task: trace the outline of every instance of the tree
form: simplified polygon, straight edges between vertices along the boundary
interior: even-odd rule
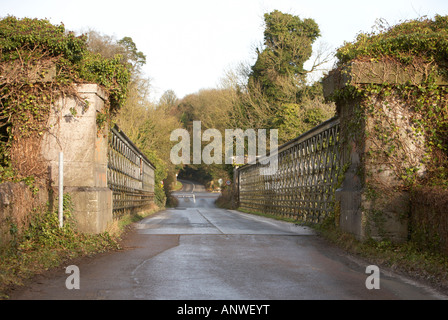
[[[165,91],[159,100],[158,107],[158,108],[162,108],[166,110],[170,111],[177,106],[178,100],[177,96],[173,90],[169,90]]]
[[[132,38],[127,36],[117,41],[111,36],[107,35],[103,35],[94,30],[90,29],[87,33],[89,50],[95,53],[98,53],[105,57],[110,58],[120,55],[122,63],[127,66],[133,76],[137,76],[140,75],[140,69],[146,62],[146,55],[142,52],[138,50],[136,45]]]
[[[334,114],[334,106],[324,103],[322,88],[319,83],[312,85],[307,84],[307,75],[326,62],[329,56],[318,51],[313,67],[309,70],[304,69],[304,64],[313,56],[313,44],[320,35],[319,27],[313,19],[301,19],[297,16],[276,11],[264,15],[265,24],[264,39],[264,47],[256,49],[257,59],[254,65],[240,67],[239,72],[228,74],[227,85],[234,88],[238,98],[233,100],[233,106],[230,118],[234,125],[242,128],[265,129],[279,129],[279,143],[284,143],[306,131]],[[243,78],[247,79],[247,85],[241,84]]]
[[[121,54],[123,55],[124,59],[130,66],[131,70],[135,74],[140,72],[140,68],[146,63],[146,55],[142,54],[144,53],[138,50],[136,45],[132,38],[127,36],[116,42],[121,46],[122,50]]]
[[[259,86],[261,90],[271,103],[297,103],[297,95],[300,90],[306,83],[306,76],[307,72],[304,68],[304,63],[312,56],[312,44],[320,35],[319,27],[313,19],[308,19],[302,20],[298,17],[275,10],[275,11],[265,14],[264,50],[257,49],[257,61],[252,67],[252,71],[249,77],[249,90],[253,90],[255,86]]]
[[[165,183],[161,186],[161,181],[175,175],[175,168],[169,159],[171,144],[169,140],[171,131],[181,126],[177,119],[165,108],[158,108],[149,100],[150,86],[149,80],[142,75],[141,68],[146,62],[146,56],[139,50],[131,37],[125,37],[118,41],[111,37],[91,30],[88,34],[88,44],[91,51],[110,57],[121,56],[121,63],[125,65],[131,74],[131,80],[128,86],[126,102],[114,120],[120,128],[150,160],[156,166],[155,177],[155,194],[156,202],[159,206],[163,206],[169,193],[170,183]],[[174,103],[175,99],[174,92],[164,94],[165,102]]]

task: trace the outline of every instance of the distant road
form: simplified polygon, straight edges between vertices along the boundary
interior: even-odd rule
[[[211,193],[206,191],[205,186],[196,182],[178,179],[182,184],[183,186],[181,190],[172,193],[173,196],[177,198],[179,202],[178,207],[181,208],[199,207],[206,208],[214,208],[215,206],[214,201],[219,197],[220,193]]]
[[[186,180],[178,179],[179,182],[181,182],[183,186],[182,189],[174,193],[195,193],[206,192],[205,186],[196,182]]]

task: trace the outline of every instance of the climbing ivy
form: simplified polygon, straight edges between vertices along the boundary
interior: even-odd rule
[[[428,62],[433,62],[443,68],[448,67],[448,16],[444,16],[436,15],[434,20],[425,18],[407,21],[388,28],[382,27],[379,33],[360,33],[354,43],[345,43],[336,53],[340,65],[344,64],[352,60],[366,58],[369,60],[377,60],[386,57],[394,58],[403,63],[407,64],[415,62],[415,57],[419,57]]]
[[[368,117],[373,120],[370,133],[374,135],[374,139],[380,146],[373,155],[371,150],[366,156],[372,160],[381,159],[402,183],[404,188],[410,188],[420,185],[438,185],[448,188],[448,87],[440,82],[440,78],[446,82],[448,74],[448,16],[437,15],[433,20],[426,18],[408,21],[398,25],[383,29],[379,32],[359,34],[354,43],[345,43],[337,52],[338,64],[341,68],[353,61],[386,62],[390,65],[400,65],[404,70],[412,68],[426,71],[420,82],[369,84],[360,84],[354,83],[336,92],[333,98],[337,100],[346,99],[359,99],[360,109],[351,121],[353,136],[366,122]],[[419,167],[411,164],[412,153],[405,154],[398,152],[402,146],[402,132],[398,124],[387,120],[391,104],[396,104],[398,100],[405,109],[410,121],[409,126],[416,141],[423,135],[425,153],[422,158],[425,171],[423,176]],[[372,138],[373,137],[358,137],[359,141]],[[373,173],[363,172],[364,176]]]
[[[127,86],[130,79],[130,71],[121,62],[120,56],[108,59],[88,51],[86,35],[78,36],[66,30],[63,24],[53,25],[48,20],[32,19],[28,18],[18,19],[12,16],[8,16],[0,21],[0,181],[15,179],[22,179],[34,174],[31,164],[29,170],[20,166],[13,156],[21,152],[37,153],[37,140],[42,136],[46,129],[46,122],[51,107],[59,97],[70,95],[78,98],[75,83],[96,83],[102,87],[109,97],[107,108],[107,115],[115,114],[125,102],[127,94]]]

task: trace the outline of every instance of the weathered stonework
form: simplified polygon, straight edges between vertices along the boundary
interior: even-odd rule
[[[344,181],[336,192],[336,198],[340,212],[339,224],[341,229],[351,233],[361,240],[371,238],[379,240],[388,239],[394,242],[402,242],[408,240],[408,221],[410,213],[410,196],[403,181],[402,173],[411,168],[421,175],[425,174],[424,156],[428,153],[425,149],[425,138],[418,127],[410,120],[419,116],[413,112],[412,106],[408,106],[398,93],[393,92],[386,98],[377,96],[373,93],[366,94],[363,99],[355,95],[341,96],[336,102],[341,127],[340,136],[345,169]],[[427,79],[429,72],[425,66],[404,67],[394,62],[354,62],[347,66],[333,71],[323,82],[325,96],[329,97],[339,90],[351,86],[357,86],[361,91],[364,84],[418,84]],[[438,78],[435,83],[445,84],[444,79]]]
[[[49,130],[43,138],[41,149],[42,155],[47,163],[49,169],[52,187],[58,189],[59,152],[63,152],[64,160],[64,192],[70,192],[74,205],[74,215],[79,231],[91,233],[102,233],[112,220],[112,193],[107,186],[107,156],[108,144],[107,137],[109,129],[107,125],[99,131],[97,127],[97,114],[103,112],[105,107],[106,95],[97,84],[83,84],[78,86],[78,93],[82,100],[72,97],[64,97],[55,105],[49,119]]]
[[[433,65],[423,64],[415,64],[408,66],[404,66],[394,61],[376,61],[372,62],[366,61],[354,61],[341,68],[331,71],[327,77],[323,80],[324,88],[324,95],[328,97],[332,95],[335,91],[346,87],[350,85],[365,84],[382,84],[386,83],[393,84],[408,84],[417,85],[427,80],[432,70]],[[438,76],[435,80],[435,85],[448,85],[448,83],[444,77]]]

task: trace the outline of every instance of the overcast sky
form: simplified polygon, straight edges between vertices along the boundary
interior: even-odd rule
[[[319,41],[326,44],[334,51],[346,41],[352,42],[359,32],[370,32],[377,18],[384,18],[392,25],[404,20],[427,16],[432,19],[435,14],[448,15],[448,0],[377,0],[373,1],[355,0],[163,0],[128,0],[122,1],[104,0],[0,0],[0,17],[11,15],[18,17],[47,18],[54,24],[63,23],[68,30],[81,32],[90,28],[119,39],[125,36],[130,36],[147,57],[147,64],[144,69],[145,75],[151,79],[153,100],[157,100],[163,92],[170,89],[174,91],[179,98],[204,88],[212,88],[217,86],[226,69],[232,69],[241,62],[254,62],[254,47],[263,41],[263,14],[275,9],[305,18],[313,18],[320,27],[322,36]]]

